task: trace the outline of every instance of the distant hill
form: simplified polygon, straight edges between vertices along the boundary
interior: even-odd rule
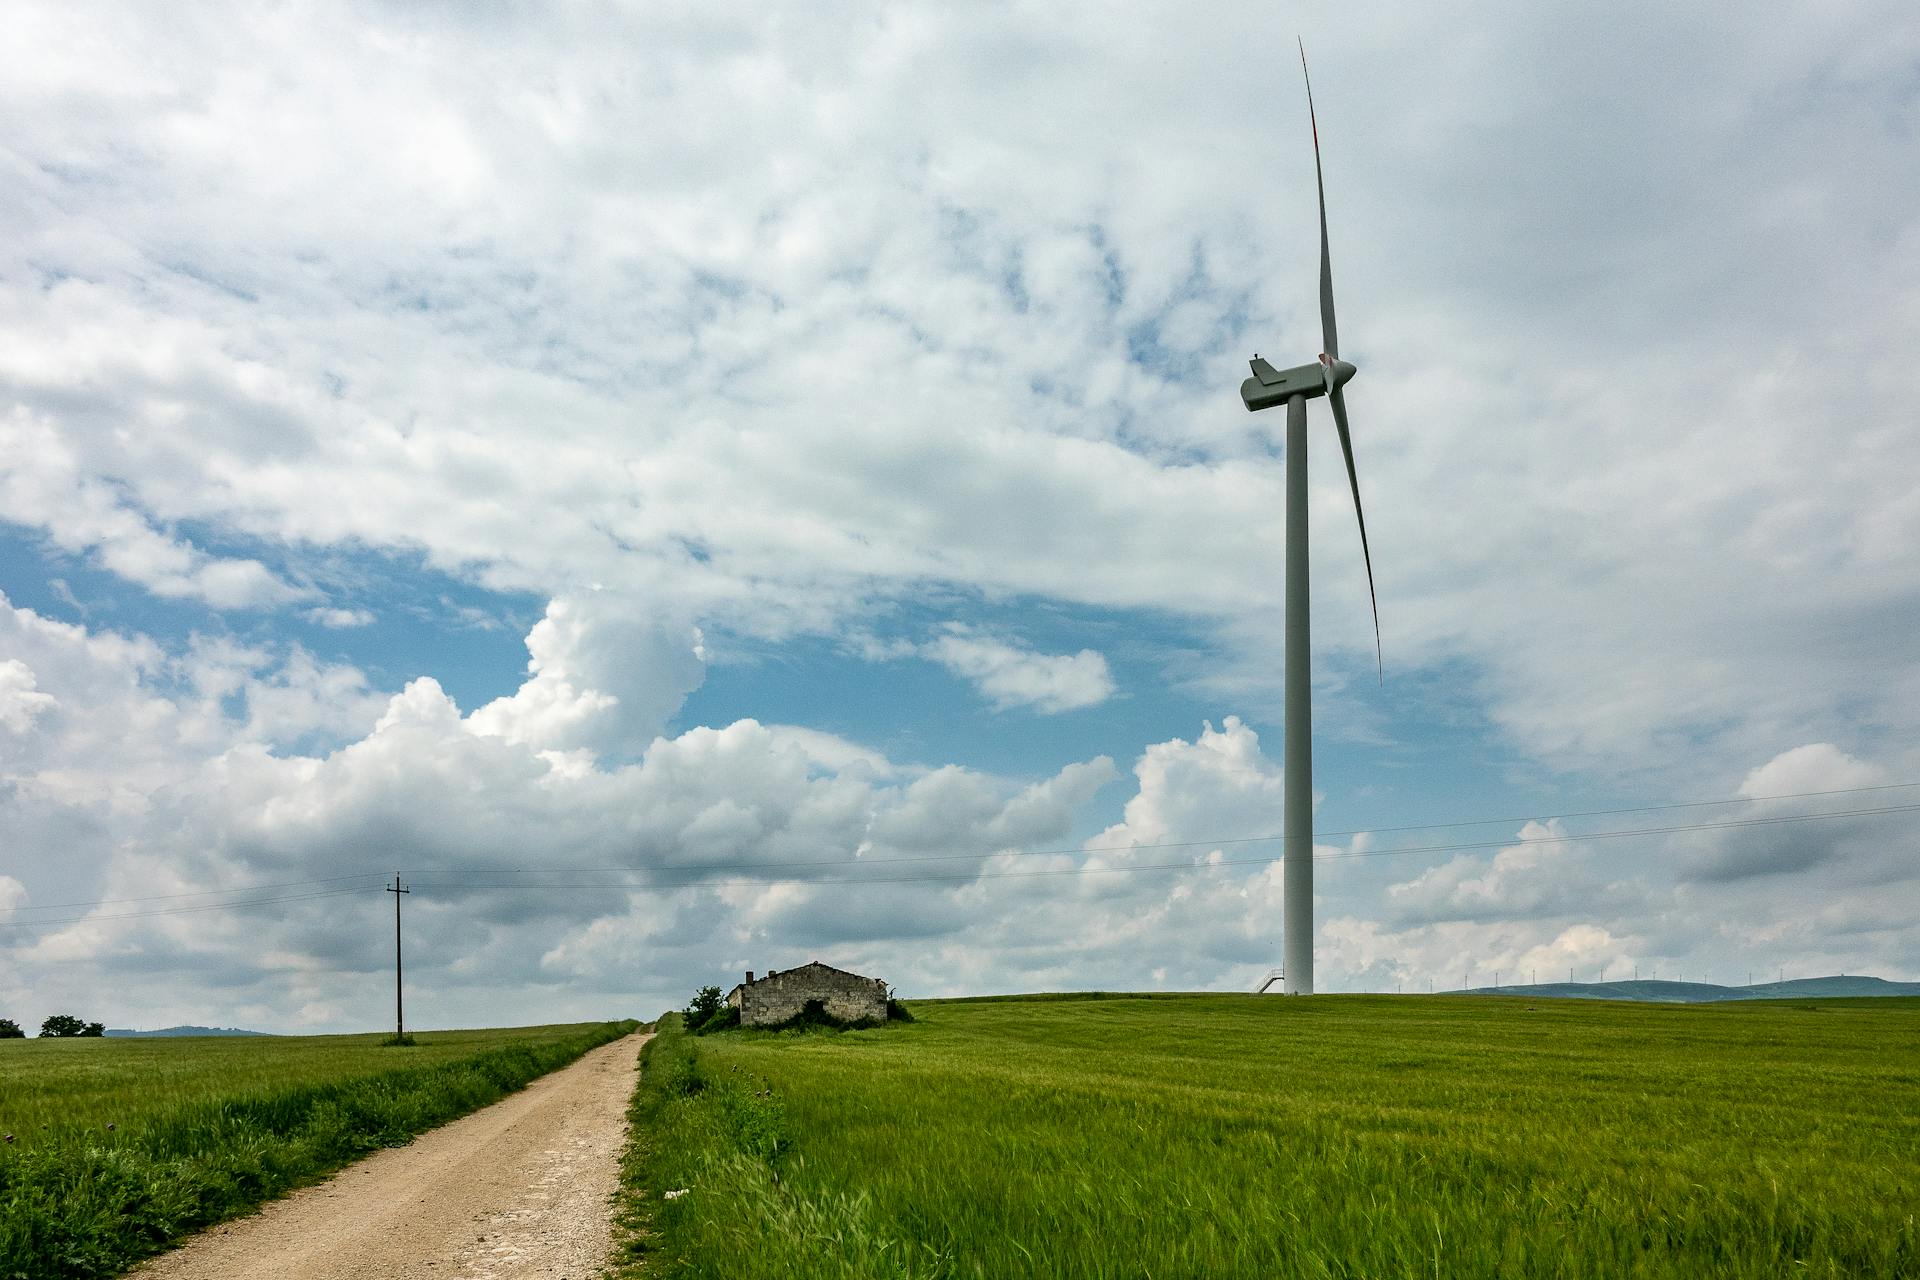
[[[131,1029],[109,1028],[104,1031],[105,1037],[132,1038],[181,1037],[205,1036],[210,1037],[229,1037],[264,1036],[272,1034],[235,1028],[219,1028],[189,1025],[180,1025],[161,1029],[144,1031]]]
[[[1648,1002],[1702,1003],[1780,999],[1900,996],[1920,996],[1920,983],[1890,981],[1875,977],[1847,975],[1800,979],[1735,987],[1706,983],[1646,980],[1593,983],[1552,983],[1507,985],[1469,989],[1452,994],[1499,996],[1528,996]]]

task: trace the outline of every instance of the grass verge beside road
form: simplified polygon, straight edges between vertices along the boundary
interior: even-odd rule
[[[415,1047],[382,1047],[378,1035],[315,1037],[50,1040],[0,1041],[0,1130],[12,1138],[0,1146],[0,1280],[112,1276],[193,1230],[235,1216],[380,1147],[405,1144],[412,1136],[481,1107],[635,1028],[633,1021],[529,1028],[421,1033]]]
[[[1920,1000],[1894,999],[1681,1006],[1489,998],[1192,996],[912,1003],[917,1023],[843,1034],[730,1032],[690,1039],[669,1019],[647,1051],[628,1169],[630,1226],[639,1227],[648,1276],[1512,1276],[1613,1277],[1907,1276],[1919,1274]]]

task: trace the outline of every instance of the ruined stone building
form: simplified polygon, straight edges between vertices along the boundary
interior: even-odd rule
[[[797,1016],[809,1001],[820,1000],[827,1014],[841,1022],[886,1021],[888,1014],[888,991],[884,980],[860,976],[815,961],[784,971],[771,971],[756,981],[753,971],[746,971],[745,981],[732,989],[725,998],[728,1005],[740,1009],[742,1026],[775,1026]]]

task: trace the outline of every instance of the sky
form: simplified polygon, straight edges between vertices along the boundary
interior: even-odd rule
[[[1905,4],[1482,6],[923,4],[754,9],[706,4],[69,4],[24,2],[0,45],[0,1016],[326,1032],[377,1028],[391,1015],[393,874],[403,877],[409,1022],[422,1028],[655,1015],[707,984],[816,959],[887,979],[903,997],[1082,988],[1251,990],[1279,960],[1284,415],[1240,405],[1249,356],[1302,364],[1319,353],[1312,150],[1295,36],[1312,58],[1354,444],[1379,596],[1380,676],[1351,497],[1324,404],[1310,409],[1317,986],[1333,992],[1657,976],[1733,982],[1843,972],[1920,979],[1920,74],[1920,23]]]

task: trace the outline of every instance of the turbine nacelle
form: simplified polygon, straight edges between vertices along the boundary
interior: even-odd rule
[[[1350,381],[1358,371],[1352,363],[1325,356],[1315,362],[1278,371],[1268,362],[1257,356],[1249,362],[1254,376],[1243,381],[1240,393],[1248,411],[1256,411],[1284,404],[1295,395],[1311,398],[1326,395]]]

